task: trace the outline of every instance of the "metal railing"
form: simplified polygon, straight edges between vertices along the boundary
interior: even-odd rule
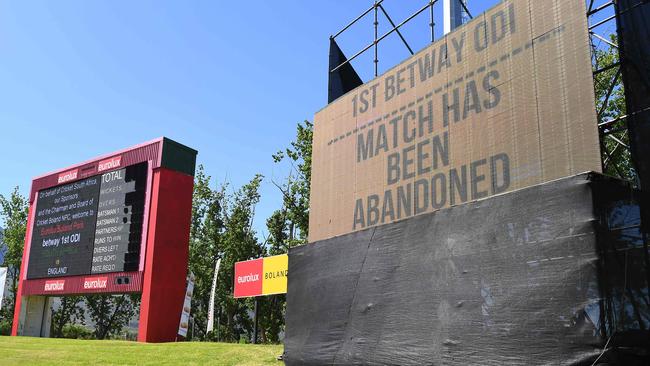
[[[434,43],[435,36],[434,6],[439,0],[428,0],[425,5],[420,8],[410,15],[404,20],[398,24],[395,23],[382,4],[385,0],[375,0],[373,5],[363,12],[340,30],[329,38],[334,39],[346,31],[356,23],[372,12],[374,17],[374,40],[343,62],[331,69],[330,72],[334,72],[352,61],[371,48],[374,48],[374,76],[378,76],[379,53],[378,48],[379,43],[391,34],[396,33],[411,55],[415,53],[399,29],[425,11],[429,9],[429,17],[430,39]],[[387,32],[380,36],[379,33],[379,13],[380,11],[387,20],[392,28]],[[466,5],[464,0],[452,0],[459,1],[468,17],[472,17]]]

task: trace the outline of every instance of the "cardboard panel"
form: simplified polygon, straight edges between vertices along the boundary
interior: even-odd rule
[[[315,241],[429,212],[587,171],[599,172],[601,168],[585,10],[583,0],[506,0],[416,54],[381,76],[353,90],[318,112],[315,117],[310,222],[310,241]]]

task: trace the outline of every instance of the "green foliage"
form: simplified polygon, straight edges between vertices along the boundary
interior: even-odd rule
[[[268,250],[270,255],[277,255],[287,253],[289,246],[289,240],[290,236],[289,231],[289,224],[287,211],[283,206],[283,209],[274,211],[272,215],[267,219],[266,224],[269,233],[267,239]]]
[[[51,336],[55,338],[71,338],[64,335],[66,327],[74,325],[70,323],[78,321],[83,324],[84,320],[84,308],[82,307],[83,297],[81,296],[65,296],[60,298],[61,300],[60,306],[56,310],[52,308],[52,317]],[[86,328],[80,325],[78,326],[84,329]]]
[[[203,340],[236,342],[252,331],[252,322],[247,314],[252,307],[250,303],[244,300],[236,300],[232,297],[233,289],[234,262],[260,257],[265,254],[264,248],[257,239],[256,234],[252,228],[255,208],[260,199],[259,190],[262,179],[262,175],[257,175],[248,183],[232,194],[227,193],[228,186],[224,184],[214,190],[210,186],[211,177],[205,174],[203,167],[199,166],[195,179],[190,246],[190,269],[195,275],[195,285],[192,303],[192,316],[194,320],[194,336]],[[220,272],[218,276],[215,300],[215,330],[206,335],[209,302],[215,265],[218,259],[222,260]]]
[[[227,204],[226,199],[226,185],[222,185],[219,189],[214,190],[210,188],[210,177],[205,174],[203,166],[199,165],[195,178],[189,253],[189,270],[195,274],[195,284],[192,302],[192,315],[194,322],[194,335],[201,339],[205,339],[210,294],[216,261],[221,255],[220,251],[225,219],[223,206]]]
[[[4,259],[0,266],[8,267],[8,278],[9,296],[3,300],[4,302],[0,310],[0,327],[7,327],[2,324],[9,324],[10,328],[13,321],[13,311],[15,307],[15,303],[23,251],[29,206],[27,198],[20,194],[17,186],[8,198],[0,195],[0,226],[4,229],[2,237],[2,247],[4,247],[5,253]]]
[[[274,344],[280,343],[280,335],[284,330],[284,317],[286,305],[286,295],[273,295],[259,298],[258,309],[259,315],[259,319],[258,323],[260,332],[259,336],[262,342]]]
[[[22,253],[24,244],[28,213],[28,202],[27,198],[21,195],[17,186],[8,198],[0,194],[0,219],[1,225],[4,229],[2,238],[3,242],[6,246],[7,251],[2,265],[12,268],[20,268],[22,257]]]
[[[629,146],[629,138],[626,128],[626,120],[622,119],[606,127],[605,131],[610,133],[609,136],[601,136],[602,156],[605,169],[604,173],[631,181],[636,181],[636,173],[632,161],[630,151],[619,144],[618,140]],[[614,67],[595,75],[596,110],[600,112],[598,124],[609,121],[626,114],[624,88],[618,66]],[[619,54],[617,49],[613,47],[599,48],[595,47],[594,52],[594,67],[598,70],[619,62]],[[614,33],[610,37],[611,43],[616,43],[616,37]]]
[[[84,326],[80,324],[66,324],[62,327],[61,332],[59,337],[51,336],[55,338],[80,339],[93,339],[93,332]]]
[[[288,161],[291,165],[291,170],[285,182],[276,185],[283,195],[283,203],[281,208],[273,212],[266,222],[268,233],[266,240],[266,247],[268,255],[277,255],[287,253],[289,249],[294,246],[307,243],[309,220],[309,207],[311,172],[313,128],[313,124],[307,120],[297,125],[296,136],[290,147],[273,155],[274,162],[279,163]],[[259,328],[261,341],[265,343],[276,343],[280,341],[279,336],[284,329],[284,316],[286,305],[286,295],[274,295],[260,298],[258,303],[259,319]]]
[[[96,294],[85,296],[85,303],[91,319],[95,324],[94,336],[98,339],[106,339],[113,335],[119,334],[137,312],[140,302],[140,295],[129,294],[115,295]]]
[[[276,184],[283,194],[283,205],[282,214],[287,222],[289,246],[307,243],[309,222],[309,204],[311,175],[312,153],[313,125],[310,121],[306,121],[297,125],[296,137],[289,147],[273,155],[274,162],[279,163],[283,161],[289,161],[292,167],[291,172],[284,183],[280,185]]]
[[[255,231],[252,229],[255,207],[260,200],[259,189],[262,179],[262,175],[256,175],[249,183],[243,186],[234,194],[230,203],[226,217],[222,241],[221,266],[216,294],[216,306],[219,310],[217,313],[219,326],[217,330],[219,334],[218,339],[228,341],[239,341],[244,333],[251,334],[253,329],[252,322],[247,313],[253,308],[252,302],[233,298],[234,266],[235,262],[262,257],[265,253],[263,246],[258,242]]]
[[[7,317],[4,317],[0,319],[0,336],[7,336],[11,334],[12,324],[12,319]]]

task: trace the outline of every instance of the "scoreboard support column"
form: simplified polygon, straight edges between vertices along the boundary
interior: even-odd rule
[[[23,296],[23,283],[22,278],[26,278],[26,269],[27,267],[29,242],[31,235],[31,230],[34,219],[34,212],[35,206],[33,202],[30,202],[29,209],[29,213],[27,225],[27,232],[25,236],[25,241],[19,276],[18,286],[16,294],[14,312],[11,336],[24,335],[23,330],[26,322],[30,320],[26,310],[26,306],[29,302],[29,296]],[[41,320],[44,314],[40,314]],[[30,316],[37,316],[35,313]]]
[[[50,335],[51,320],[52,314],[51,308],[53,303],[53,297],[41,296],[31,295],[33,296],[22,296],[21,309],[19,320],[20,326],[20,335],[24,336],[39,337],[49,337]]]
[[[176,339],[184,298],[189,250],[188,246],[193,186],[193,176],[161,167],[153,172],[152,204],[150,214],[141,305],[138,342],[170,342]]]

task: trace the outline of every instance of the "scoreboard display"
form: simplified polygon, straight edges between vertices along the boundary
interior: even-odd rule
[[[120,272],[137,271],[139,266],[142,240],[148,173],[147,161],[122,168],[42,190],[37,193],[27,273],[27,279],[47,278]]]
[[[185,280],[188,267],[193,188],[197,151],[165,137],[159,138],[58,169],[33,178],[29,196],[28,221],[15,305],[12,335],[41,336],[48,334],[47,322],[53,297],[93,294],[141,294],[139,315],[138,342],[170,342],[176,340],[185,294]]]

